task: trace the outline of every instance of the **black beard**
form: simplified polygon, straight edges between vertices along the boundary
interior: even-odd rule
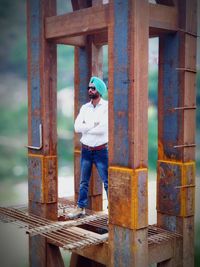
[[[99,93],[98,92],[94,94],[89,94],[89,98],[92,99],[97,99],[99,97]]]

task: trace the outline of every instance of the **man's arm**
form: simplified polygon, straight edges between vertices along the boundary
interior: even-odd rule
[[[99,122],[94,123],[94,127],[87,131],[89,132],[86,133],[94,135],[99,135],[106,134],[108,131],[108,112],[106,109],[102,117],[100,118]]]
[[[82,106],[78,115],[75,121],[74,128],[76,133],[85,133],[87,132],[94,127],[94,123],[92,122],[87,122],[87,124],[84,118],[84,110],[83,106]]]

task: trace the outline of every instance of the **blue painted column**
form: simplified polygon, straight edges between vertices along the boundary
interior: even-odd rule
[[[109,266],[148,266],[148,246],[147,237],[148,215],[147,190],[147,149],[148,131],[147,127],[148,101],[148,44],[149,32],[148,1],[144,0],[114,0],[109,2],[111,6],[110,13],[110,22],[108,32],[109,76],[109,149]]]
[[[44,21],[46,16],[56,15],[56,0],[27,0],[27,7],[28,59],[28,177],[29,207],[29,212],[48,219],[57,220],[57,140],[57,125],[56,118],[57,114],[56,105],[56,96],[57,92],[56,85],[57,68],[56,63],[56,45],[49,43],[45,40],[45,36]],[[30,266],[34,267],[57,266],[64,266],[59,248],[49,244],[45,238],[40,236],[29,237],[29,256]]]
[[[175,250],[173,258],[165,265],[160,264],[159,266],[194,266],[194,238],[195,184],[195,115],[196,101],[195,97],[196,61],[196,36],[197,32],[196,23],[196,0],[186,0],[182,1],[177,1],[177,7],[179,19],[179,32],[172,34],[168,34],[159,38],[159,89],[158,112],[158,144],[159,142],[158,152],[157,201],[158,224],[165,229],[181,233],[183,237],[183,242],[178,244]]]

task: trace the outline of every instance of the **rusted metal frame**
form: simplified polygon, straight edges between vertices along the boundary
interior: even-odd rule
[[[169,221],[168,229],[172,231],[178,231],[178,225],[176,225],[177,219],[176,221],[176,216],[185,217],[194,215],[194,200],[195,170],[195,166],[194,162],[185,163],[168,161],[164,160],[158,160],[158,175],[157,196],[158,194],[157,201],[157,211],[160,213],[169,215],[174,216],[174,219]]]
[[[28,49],[28,104],[29,108],[28,115],[28,124],[29,128],[28,137],[28,144],[34,147],[40,147],[41,143],[40,142],[39,125],[42,124],[43,128],[43,146],[39,151],[29,149],[29,152],[46,156],[55,156],[57,152],[56,151],[57,137],[56,116],[56,45],[52,43],[47,42],[44,35],[44,25],[43,21],[46,16],[52,16],[56,14],[56,0],[27,0],[27,15]],[[49,253],[60,255],[55,261],[51,260],[48,260],[47,253],[48,245],[46,239],[40,236],[29,238],[29,255],[30,265],[40,267],[48,265],[49,267],[58,266],[63,267],[64,265],[62,258],[57,247],[52,247]],[[29,210],[43,217],[52,218],[57,219],[57,203],[46,204],[42,204],[32,200],[29,200]],[[36,193],[34,187],[29,183],[29,193]],[[47,170],[42,170],[40,175],[43,175]],[[51,183],[52,187],[56,183]],[[38,179],[43,180],[42,176]],[[56,169],[54,173],[58,173]]]
[[[181,32],[182,32],[186,34],[197,38],[198,37],[200,36],[198,36],[196,31],[194,32],[187,31],[183,29],[178,28],[178,31]]]
[[[68,221],[64,222],[52,223],[48,225],[40,226],[36,228],[31,229],[27,232],[31,235],[41,234],[40,233],[40,232],[44,233],[46,232],[50,232],[56,230],[60,230],[64,229],[64,230],[69,228],[72,227],[82,225],[82,224],[95,225],[99,226],[98,221],[103,219],[96,216],[92,215],[91,216],[87,216],[86,218],[79,219],[76,221]],[[106,223],[106,218],[105,221]],[[105,223],[104,224],[105,226]]]
[[[56,136],[57,128],[55,123],[56,121],[56,45],[47,43],[44,37],[43,19],[47,14],[51,15],[55,14],[55,0],[47,1],[48,0],[40,1],[27,0],[28,18],[27,16],[28,24],[28,82],[29,114],[29,144],[35,147],[39,146],[40,139],[39,132],[39,125],[43,123],[43,148],[37,154],[39,153],[43,155],[56,155],[56,144],[57,140]],[[35,191],[34,187],[30,186],[29,189],[29,193]],[[44,173],[42,169],[40,176]],[[54,212],[57,213],[57,207]],[[43,176],[38,179],[43,179]]]
[[[160,243],[157,244],[153,243],[149,245],[149,262],[148,260],[149,265],[165,261],[171,259],[173,256],[173,240],[169,240],[167,241],[165,240],[164,242]]]
[[[58,44],[70,45],[74,46],[83,47],[86,45],[86,36],[82,35],[78,36],[70,37],[64,37],[53,39],[51,42]]]
[[[184,110],[197,109],[197,106],[184,106],[182,107],[178,107],[172,108],[175,110]]]
[[[98,263],[103,264],[106,266],[107,266],[108,260],[108,243],[106,242],[103,243],[98,245],[91,245],[88,247],[80,249],[77,249],[75,250],[77,254],[86,258],[93,260]]]
[[[24,216],[24,214],[20,212],[15,211],[17,210],[12,210],[12,209],[10,210],[6,209],[3,211],[5,215],[20,221],[27,224],[31,224],[29,225],[33,227],[41,226],[41,224],[45,225],[46,223],[46,221],[41,220],[38,218],[35,219],[33,216]],[[39,223],[38,221],[39,219]],[[2,213],[2,210],[1,211]]]
[[[66,14],[52,17],[48,17],[45,19],[46,39],[68,36],[68,37],[73,36],[92,33],[106,29],[108,24],[109,17],[109,13],[108,4],[105,5],[97,6],[82,9]],[[70,22],[71,27],[68,26]]]
[[[41,235],[43,235],[47,237],[55,242],[60,242],[61,246],[65,249],[69,250],[73,250],[79,248],[79,249],[87,246],[91,244],[97,244],[105,242],[107,239],[107,234],[101,235],[95,234],[90,232],[86,230],[80,229],[76,227],[75,228],[71,228],[67,229],[64,231],[54,231],[50,233],[41,233]]]
[[[179,44],[179,40],[178,34],[173,35],[167,35],[160,38],[159,43],[159,90],[158,113],[158,130],[159,147],[158,154],[158,159],[171,158],[181,159],[180,151],[174,149],[174,144],[175,146],[180,137],[179,136],[183,129],[178,127],[179,123],[182,119],[182,113],[172,113],[171,111],[173,108],[181,105],[180,95],[179,93],[178,72],[174,70],[178,67],[179,63],[179,49],[178,51]],[[170,99],[170,101],[165,101],[165,99]]]
[[[196,33],[195,18],[195,10],[194,8],[195,2],[191,1],[189,2],[187,1],[184,3],[180,1],[179,4],[179,27],[183,28],[183,30],[178,32],[174,37],[174,39],[177,38],[177,58],[176,63],[172,58],[172,62],[174,62],[173,66],[171,70],[174,73],[170,76],[178,81],[179,89],[175,95],[173,91],[174,96],[178,95],[177,104],[172,105],[168,110],[173,109],[187,111],[183,113],[181,112],[175,114],[175,113],[168,116],[176,118],[176,126],[171,127],[168,129],[176,129],[179,124],[179,129],[172,145],[167,146],[175,149],[178,147],[183,148],[176,151],[179,155],[177,159],[186,161],[194,159],[194,150],[191,148],[195,146],[194,138],[192,138],[192,132],[194,132],[194,112],[192,112],[192,109],[195,110],[195,102],[193,90],[191,92],[191,87],[194,88],[194,84],[196,71],[196,67],[193,58],[195,58],[195,49],[194,40]],[[192,32],[195,35],[188,34]],[[177,73],[173,71],[177,69]],[[162,111],[158,113],[160,113],[162,117]],[[187,131],[188,125],[190,125],[188,130]],[[187,107],[191,107],[191,109],[187,108]],[[161,65],[163,64],[161,61]],[[174,98],[172,95],[172,99]]]
[[[109,4],[104,4],[106,5],[102,5],[86,8],[81,9],[83,10],[77,10],[71,13],[66,14],[52,17],[47,17],[45,21],[46,35],[46,39],[58,39],[57,43],[59,42],[59,38],[61,38],[60,41],[64,40],[65,43],[69,42],[69,44],[77,44],[77,40],[70,39],[70,36],[84,35],[103,31],[107,29],[109,21]],[[162,5],[156,5],[149,3],[149,9],[150,13],[149,20],[150,33],[153,32],[153,34],[159,36],[160,32],[171,31],[177,31],[177,12],[175,7],[166,6]],[[64,36],[69,38],[62,39]],[[69,24],[74,27],[68,27]],[[66,25],[66,27],[63,26]]]
[[[70,250],[74,249],[79,248],[85,247],[91,244],[98,244],[106,241],[107,240],[107,236],[103,235],[105,236],[99,235],[99,237],[98,238],[91,235],[89,231],[85,231],[85,233],[83,233],[77,232],[77,229],[67,228],[69,229],[61,230],[56,230],[46,233],[40,232],[42,233],[38,234],[44,237],[53,242],[53,244],[56,244],[60,246],[65,249]]]
[[[163,33],[162,34],[168,31],[172,32],[176,32],[178,27],[178,21],[177,10],[175,7],[162,5],[157,4],[157,5],[149,3],[149,25],[150,35],[152,31],[155,35],[156,32],[159,36],[159,33]]]
[[[197,72],[197,70],[196,69],[182,68],[176,68],[177,72],[178,71],[191,72],[196,74]]]
[[[183,148],[192,147],[196,147],[196,144],[181,144],[183,145],[178,145],[172,146],[175,148]]]
[[[78,228],[71,228],[72,230],[69,229],[69,227],[74,227],[74,225],[68,226],[67,230],[64,224],[64,226],[63,226],[58,223],[54,223],[54,225],[48,225],[40,226],[47,223],[44,219],[44,221],[40,219],[38,223],[34,216],[28,216],[30,217],[26,218],[25,214],[22,214],[14,210],[1,209],[1,212],[7,216],[9,216],[13,217],[22,222],[27,224],[30,228],[30,226],[35,228],[33,230],[35,230],[39,229],[39,232],[35,233],[52,240],[61,246],[67,248],[84,246],[89,244],[92,243],[92,244],[102,242],[108,238],[106,236],[98,235],[95,236],[88,231],[87,232],[87,238],[85,234],[81,233],[82,230],[81,230],[77,232]],[[46,231],[45,226],[48,227],[54,227],[53,229],[49,229],[49,231]],[[32,234],[32,230],[31,231],[28,227],[27,233]],[[72,246],[71,242],[75,243],[77,244]],[[63,227],[59,229],[58,227]],[[81,224],[80,222],[79,220],[79,224]],[[68,246],[65,244],[69,244]]]
[[[176,71],[179,66],[185,66],[185,49],[181,51],[180,47],[185,48],[185,41],[183,33],[178,32],[177,34],[160,38],[160,44],[159,83],[159,130],[158,134],[159,138],[159,150],[158,157],[161,161],[168,159],[169,163],[168,170],[164,166],[160,167],[162,163],[158,163],[158,170],[160,170],[161,179],[158,180],[158,195],[157,199],[158,221],[159,225],[168,229],[179,231],[183,234],[183,240],[184,238],[184,231],[180,229],[178,222],[179,211],[182,214],[186,213],[183,204],[186,205],[184,198],[183,190],[193,190],[193,186],[182,189],[183,184],[184,174],[178,170],[178,168],[173,161],[182,161],[184,157],[183,148],[187,146],[186,144],[178,146],[177,143],[184,143],[184,138],[182,134],[184,131],[183,124],[185,111],[184,107],[180,112],[170,112],[176,107],[194,106],[194,103],[184,103],[184,77],[185,73],[188,69],[188,65],[184,70]],[[174,246],[174,257],[166,264],[173,264],[176,266],[183,263],[183,256],[181,251],[183,247],[183,241],[180,240],[178,246],[179,252]],[[173,199],[173,206],[169,199],[165,209],[160,210],[160,201],[163,196],[167,196],[170,194]],[[162,186],[164,194],[160,191]],[[182,218],[183,222],[188,219]],[[166,180],[165,185],[161,184]],[[190,192],[191,196],[193,200],[192,192]],[[188,249],[192,251],[192,246]],[[166,265],[159,264],[159,266],[164,266]],[[166,197],[166,203],[168,198]],[[190,263],[192,264],[192,259]]]
[[[169,264],[171,264],[174,257],[175,251],[175,246],[178,246],[182,241],[182,236],[178,233],[165,230],[159,227],[154,225],[150,225],[148,229],[149,231],[149,235],[151,232],[150,238],[148,238],[149,254],[149,264],[157,263],[158,266],[165,266],[160,262],[164,262],[169,261]],[[172,266],[178,266],[176,264]],[[171,266],[172,265],[165,265],[167,266]],[[180,243],[178,245],[177,241],[178,242]]]
[[[129,166],[133,168],[146,167],[147,165],[147,124],[147,100],[148,98],[146,85],[147,71],[148,73],[146,62],[148,55],[145,44],[148,39],[144,41],[144,36],[139,29],[139,17],[136,27],[137,33],[130,28],[137,22],[130,21],[129,31],[123,30],[125,24],[128,22],[126,18],[123,18],[123,23],[116,26],[115,34],[117,35],[117,30],[119,33],[119,37],[113,36],[113,33],[109,33],[110,39],[113,44],[113,51],[109,50],[110,62],[112,62],[113,66],[110,63],[109,75],[112,80],[109,86],[112,94],[115,87],[115,96],[110,96],[109,102],[111,107],[113,107],[110,112],[111,123],[109,131],[111,136],[115,136],[115,138],[110,138],[109,142],[110,158],[110,165],[114,165]],[[144,48],[139,59],[138,51],[140,51],[141,44]],[[143,20],[147,24],[144,29],[145,33],[148,29],[148,20]],[[125,51],[130,51],[128,56]],[[112,74],[116,69],[116,74]],[[130,17],[128,13],[126,17]],[[142,105],[139,105],[141,100]],[[141,65],[141,67],[134,67]],[[115,22],[111,22],[112,25]],[[127,34],[130,34],[128,38]]]
[[[108,30],[109,78],[109,181],[109,266],[148,266],[148,246],[147,237],[146,210],[140,210],[139,214],[142,215],[142,222],[134,214],[139,208],[139,202],[146,202],[146,191],[147,143],[147,101],[148,97],[147,88],[147,76],[148,46],[149,30],[148,3],[145,1],[134,1],[110,1],[110,20]],[[143,197],[137,195],[138,191],[143,192]],[[142,240],[139,246],[137,242],[138,239]],[[145,13],[145,18],[141,15]],[[127,206],[126,203],[132,203]]]
[[[33,10],[33,15],[29,11],[28,20],[28,41],[30,45],[28,47],[28,56],[29,60],[28,67],[28,75],[29,81],[28,85],[29,91],[29,107],[30,105],[29,114],[29,129],[33,129],[32,137],[29,130],[29,144],[33,144],[34,147],[40,147],[40,126],[43,120],[43,140],[45,149],[42,153],[48,149],[52,150],[51,147],[56,145],[46,144],[49,139],[44,137],[49,136],[48,130],[45,124],[46,124],[45,116],[50,116],[51,118],[47,121],[51,122],[56,116],[54,113],[56,113],[56,108],[54,112],[49,110],[52,106],[48,107],[47,103],[52,95],[51,102],[48,102],[49,105],[55,105],[55,100],[53,101],[55,94],[55,89],[54,89],[56,82],[56,74],[54,73],[56,69],[55,54],[56,56],[56,46],[52,44],[47,44],[42,36],[44,32],[42,25],[40,25],[40,21],[43,15],[39,5],[43,5],[37,1],[28,0]],[[47,72],[42,72],[47,66],[50,62],[49,59],[53,59],[50,65],[53,65],[48,73],[49,76],[45,76]],[[52,129],[50,135],[52,136],[51,140],[55,141],[55,133],[56,129]],[[54,152],[55,154],[55,148],[53,148]],[[46,6],[46,10],[48,9]]]
[[[37,150],[41,150],[43,146],[43,142],[42,129],[42,124],[40,124],[39,127],[39,138],[40,142],[39,140],[39,146],[33,146],[27,145],[26,147],[29,149]]]
[[[63,44],[75,46],[79,47],[83,47],[87,45],[87,36],[85,35],[79,35],[81,36],[67,37],[56,38],[50,41],[57,44]],[[97,33],[94,33],[92,36],[92,38],[94,45],[99,46],[106,45],[108,41],[107,32],[107,31],[108,30]]]

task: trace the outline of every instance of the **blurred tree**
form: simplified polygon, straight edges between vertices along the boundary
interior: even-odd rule
[[[1,61],[0,70],[1,73],[9,72],[13,72],[18,74],[22,76],[22,77],[26,77],[26,44],[26,0],[20,0],[16,1],[8,0],[0,0],[0,26],[1,30],[0,47],[0,63]]]

